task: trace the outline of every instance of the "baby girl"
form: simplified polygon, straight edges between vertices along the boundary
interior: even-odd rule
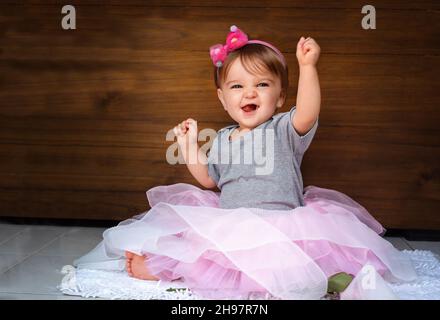
[[[300,38],[295,49],[299,67],[299,78],[296,104],[287,112],[277,112],[285,103],[289,84],[287,63],[282,53],[272,45],[260,40],[249,40],[247,35],[233,25],[224,45],[211,46],[210,51],[218,97],[225,111],[235,123],[218,130],[208,156],[199,147],[197,122],[190,117],[173,128],[181,152],[188,168],[195,179],[204,189],[184,183],[153,187],[146,192],[151,209],[104,232],[104,240],[90,253],[75,262],[78,267],[126,270],[130,276],[146,280],[180,281],[192,291],[206,298],[249,298],[255,295],[269,295],[282,299],[320,299],[331,289],[329,280],[344,274],[345,287],[367,263],[384,279],[414,280],[415,272],[410,261],[380,236],[386,231],[367,210],[348,196],[337,191],[313,186],[304,187],[300,168],[304,154],[312,141],[318,126],[321,98],[317,67],[321,48],[313,38]],[[261,170],[263,165],[255,156],[263,152],[273,163],[268,170]],[[209,190],[217,186],[220,192]]]

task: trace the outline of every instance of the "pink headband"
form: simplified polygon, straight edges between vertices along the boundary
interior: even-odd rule
[[[266,42],[259,40],[249,40],[246,34],[234,25],[230,27],[230,32],[227,37],[225,45],[219,44],[214,45],[210,47],[210,56],[213,63],[216,67],[221,67],[226,59],[229,53],[233,51],[242,47],[247,44],[260,44],[270,48],[277,54],[281,61],[284,66],[286,66],[286,62],[284,57],[280,51],[272,45]]]

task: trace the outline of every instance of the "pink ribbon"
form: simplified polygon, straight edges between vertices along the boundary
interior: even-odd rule
[[[270,44],[266,42],[259,40],[248,40],[248,36],[236,26],[234,25],[230,27],[230,32],[227,37],[225,45],[219,44],[214,45],[210,47],[210,56],[213,63],[216,67],[221,67],[226,59],[229,53],[244,46],[251,43],[264,45],[274,50],[279,57],[284,66],[286,66],[285,58],[279,50]]]

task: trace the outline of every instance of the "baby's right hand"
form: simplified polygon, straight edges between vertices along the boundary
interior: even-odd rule
[[[197,121],[194,120],[190,118],[187,118],[189,119],[183,121],[173,128],[173,133],[177,136],[177,140],[179,145],[183,145],[189,143],[189,144],[196,143],[197,145],[198,132],[197,125]]]

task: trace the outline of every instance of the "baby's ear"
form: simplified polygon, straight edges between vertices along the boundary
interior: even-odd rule
[[[286,99],[287,94],[286,94],[285,90],[282,90],[276,104],[277,108],[281,108],[283,106]]]
[[[226,104],[224,98],[222,89],[218,88],[217,91],[218,97],[223,106],[226,111],[227,109]]]

